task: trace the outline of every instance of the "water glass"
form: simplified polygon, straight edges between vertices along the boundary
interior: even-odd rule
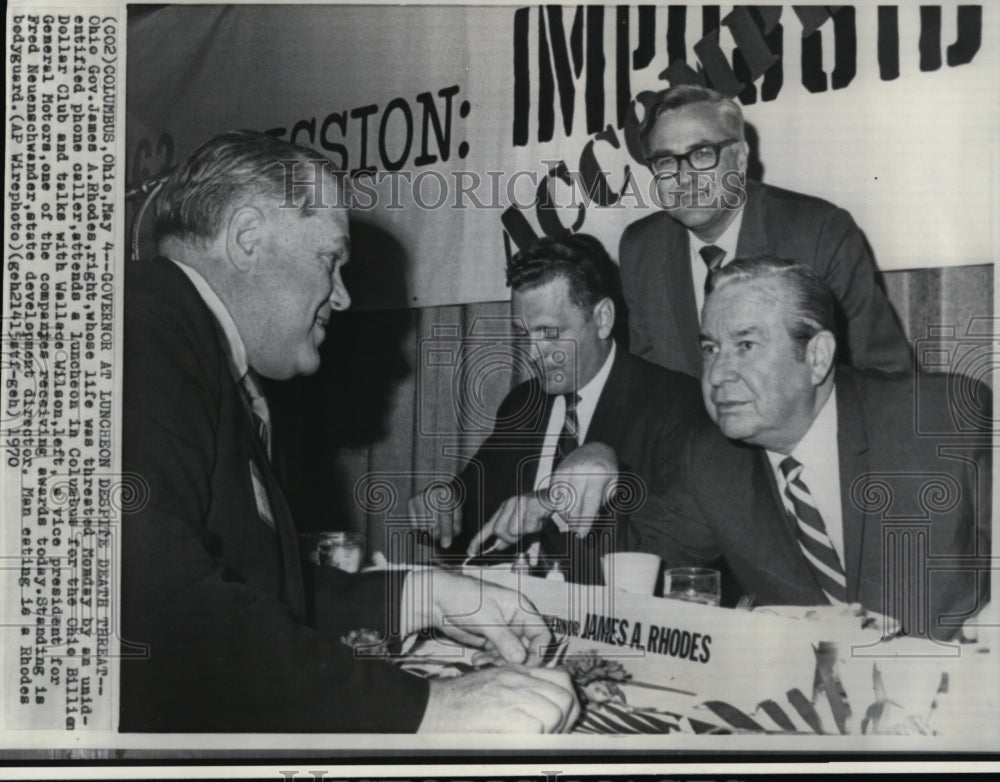
[[[684,567],[667,569],[664,590],[665,597],[690,602],[714,606],[719,606],[721,597],[720,574],[718,570],[707,568]]]

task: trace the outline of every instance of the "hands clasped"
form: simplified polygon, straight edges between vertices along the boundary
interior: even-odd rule
[[[571,730],[579,715],[579,706],[568,675],[563,671],[520,666],[483,669],[456,678],[432,681],[429,701],[418,732],[458,732],[555,733]]]
[[[494,537],[504,544],[514,544],[521,536],[538,532],[548,517],[558,518],[570,530],[580,535],[587,533],[604,505],[609,489],[618,480],[618,467],[616,455],[609,446],[599,443],[587,443],[571,452],[552,475],[548,485],[540,490],[512,497],[505,501],[470,543],[467,553],[471,556],[478,554],[487,538]]]
[[[571,529],[584,535],[600,511],[610,486],[618,480],[618,463],[613,449],[601,443],[587,443],[574,450],[565,458],[544,488],[508,498],[481,529],[468,548],[470,555],[478,553],[483,542],[492,535],[505,544],[516,542],[520,536],[538,531],[548,516],[557,516]],[[407,511],[415,526],[426,526],[429,520],[431,538],[446,550],[462,529],[463,517],[459,485],[457,481],[446,484],[433,482],[408,499]]]
[[[402,598],[401,628],[404,635],[427,627],[438,628],[457,641],[487,651],[508,665],[478,671],[455,678],[433,681],[425,714],[419,730],[425,732],[558,732],[570,729],[578,717],[579,707],[569,676],[564,672],[539,668],[544,648],[551,640],[551,634],[542,619],[518,592],[455,573],[432,569],[411,572],[405,581]]]

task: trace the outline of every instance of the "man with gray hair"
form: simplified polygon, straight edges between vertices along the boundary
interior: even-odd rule
[[[668,566],[705,564],[722,556],[743,591],[765,605],[861,604],[868,610],[896,618],[907,633],[949,637],[987,600],[991,481],[989,430],[955,425],[954,406],[974,401],[979,422],[989,421],[989,392],[974,380],[964,383],[970,394],[954,400],[948,376],[889,376],[835,365],[834,302],[826,286],[810,268],[770,257],[735,260],[713,275],[701,319],[702,394],[712,421],[689,439],[677,480],[669,492],[666,519],[642,527],[643,547],[660,555]],[[903,529],[900,519],[915,520]]]
[[[550,633],[517,593],[442,571],[348,575],[329,568],[314,568],[314,589],[307,592],[293,520],[270,464],[270,415],[258,378],[282,379],[315,372],[331,314],[350,305],[340,273],[351,253],[343,177],[318,153],[257,132],[225,133],[202,146],[166,179],[157,197],[154,223],[160,259],[131,265],[126,273],[124,366],[123,467],[147,483],[149,502],[122,522],[122,603],[121,730],[170,732],[438,732],[551,732],[571,729],[579,709],[567,674],[537,667]],[[374,651],[409,633],[434,628],[483,651],[482,657],[512,663],[432,682],[401,672]],[[341,643],[344,637],[368,639],[360,650]]]
[[[655,363],[698,377],[702,361],[696,349],[700,311],[709,274],[737,257],[764,255],[792,258],[812,268],[835,294],[838,342],[844,361],[855,367],[894,371],[912,368],[910,349],[876,277],[876,268],[863,235],[848,213],[825,201],[752,181],[746,177],[749,154],[741,108],[737,102],[705,87],[682,85],[661,91],[648,104],[638,132],[655,182],[660,210],[628,226],[621,240],[619,252],[624,296],[628,307],[632,352]]]

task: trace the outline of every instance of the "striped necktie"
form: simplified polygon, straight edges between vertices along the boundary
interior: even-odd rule
[[[271,454],[271,434],[269,408],[265,397],[260,386],[259,377],[252,370],[248,369],[241,379],[240,383],[249,403],[256,430],[270,460]]]
[[[567,455],[579,446],[578,432],[579,426],[577,414],[577,409],[580,399],[578,393],[572,392],[563,395],[566,402],[565,416],[563,426],[556,444],[556,451],[553,461],[552,471],[554,472]]]
[[[788,455],[779,465],[786,482],[784,495],[789,504],[787,506],[796,523],[798,542],[805,557],[830,603],[847,602],[845,573],[837,553],[833,547],[822,518],[807,487],[800,476],[804,466]]]
[[[708,273],[705,283],[705,292],[707,293],[709,288],[709,284],[715,271],[721,267],[724,258],[726,254],[725,250],[715,245],[707,245],[698,250],[708,269]]]

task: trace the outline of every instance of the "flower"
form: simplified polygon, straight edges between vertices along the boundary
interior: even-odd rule
[[[625,694],[614,682],[624,682],[631,679],[631,675],[624,668],[620,662],[602,658],[596,650],[590,650],[579,655],[567,656],[561,665],[570,675],[579,696],[586,703],[601,703],[610,701],[626,704]]]

